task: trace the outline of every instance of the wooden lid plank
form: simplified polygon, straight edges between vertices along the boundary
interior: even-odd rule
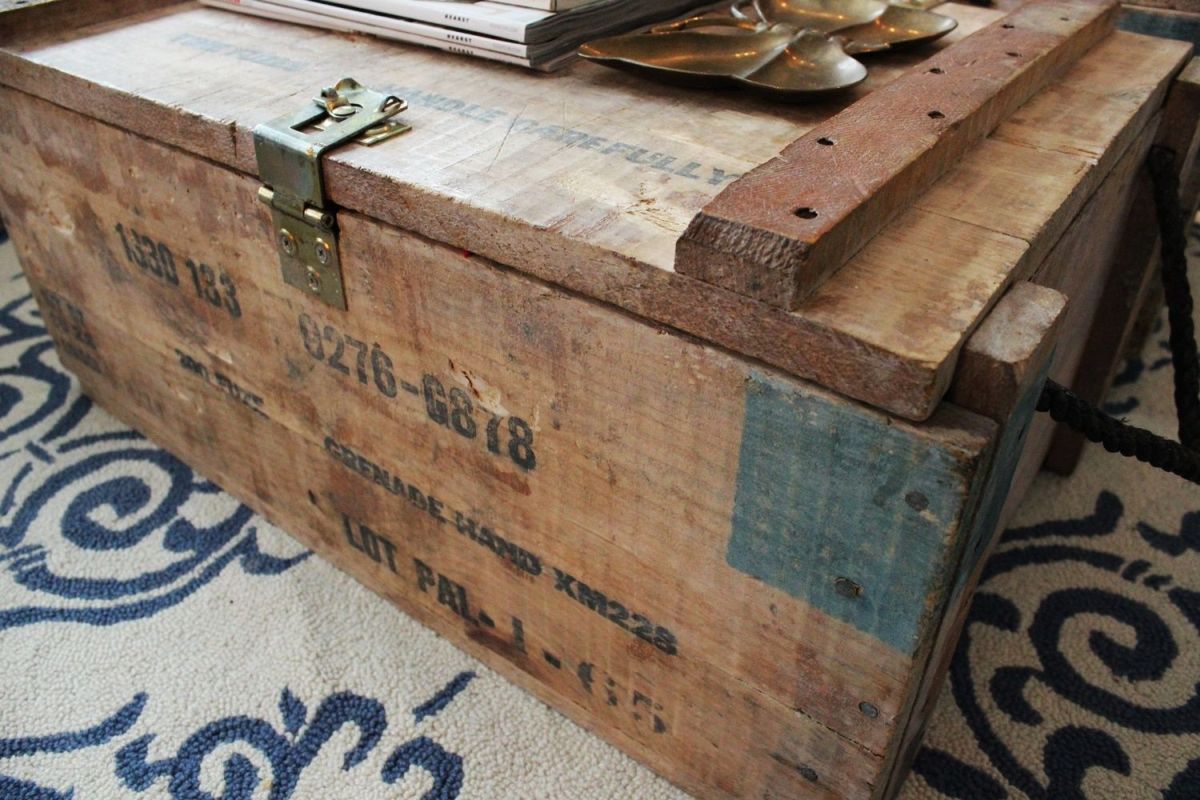
[[[409,100],[413,133],[374,148],[351,145],[325,159],[325,183],[336,204],[463,249],[742,353],[904,417],[923,420],[937,407],[953,373],[959,347],[1009,283],[1030,272],[1111,165],[1108,153],[1142,127],[1186,57],[1185,44],[1115,33],[1006,121],[942,179],[969,187],[930,193],[909,211],[933,239],[916,245],[902,218],[794,312],[673,272],[674,244],[692,216],[719,192],[727,177],[768,159],[799,135],[837,112],[841,106],[785,106],[726,93],[682,92],[584,64],[550,77],[412,47],[274,23],[183,3],[82,30],[11,43],[0,51],[0,82],[252,175],[255,169],[251,132],[255,124],[299,107],[334,76],[353,75],[369,85],[396,90]],[[865,91],[877,90],[920,61],[921,51],[879,61]],[[950,4],[941,8],[963,22],[949,45],[1000,16],[994,11]],[[1023,198],[1017,174],[1049,176]],[[901,269],[915,263],[923,278]]]
[[[1048,1],[1029,4],[975,34],[811,130],[776,157],[730,185],[694,219],[678,244],[676,270],[777,306],[793,309],[1003,120],[1111,31],[1117,3]]]

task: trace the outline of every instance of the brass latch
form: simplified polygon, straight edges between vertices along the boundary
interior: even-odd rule
[[[332,204],[325,198],[319,157],[327,150],[353,139],[371,145],[407,131],[411,127],[392,118],[407,107],[406,101],[365,88],[351,78],[345,78],[332,88],[326,88],[310,107],[256,126],[254,130],[255,149],[260,177],[264,185],[259,191],[259,198],[272,208],[273,229],[285,282],[321,299],[326,304],[345,310],[346,300],[340,265],[336,221]]]

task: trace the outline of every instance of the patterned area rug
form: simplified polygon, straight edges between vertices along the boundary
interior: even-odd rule
[[[0,799],[11,800],[74,798],[286,798],[444,800],[489,798],[680,799],[685,795],[528,696],[301,548],[291,539],[89,402],[57,361],[9,245],[0,247],[0,676]],[[940,798],[1199,798],[1200,777],[1200,490],[1090,447],[1075,478],[1041,478],[990,564],[920,759],[902,795],[909,800]],[[1169,359],[1161,330],[1122,374],[1109,410],[1173,436]]]

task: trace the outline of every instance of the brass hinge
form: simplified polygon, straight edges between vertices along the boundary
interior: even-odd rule
[[[368,146],[408,131],[410,126],[392,118],[408,107],[404,100],[365,88],[351,78],[344,78],[334,87],[326,88],[311,106],[257,126],[254,130],[255,150],[260,177],[264,185],[259,191],[259,198],[272,208],[273,230],[285,282],[337,308],[346,309],[346,297],[341,273],[335,209],[325,196],[320,161],[322,153],[354,138]]]

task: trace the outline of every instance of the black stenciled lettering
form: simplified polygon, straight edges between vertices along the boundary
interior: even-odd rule
[[[413,561],[416,572],[417,585],[420,591],[427,592],[430,587],[435,585],[437,581],[433,570],[427,565],[418,559],[414,558]]]
[[[418,489],[414,486],[410,484],[408,487],[408,491],[407,495],[410,502],[420,510],[426,510],[428,505],[425,495]]]
[[[562,571],[557,568],[553,568],[555,576],[555,589],[562,592],[574,600],[578,599],[575,594],[572,585],[575,581],[574,577]]]
[[[49,318],[63,333],[92,349],[96,349],[95,341],[87,327],[84,312],[77,306],[53,291],[43,289],[40,293],[41,300]],[[92,366],[95,362],[88,355],[87,360],[88,365]]]
[[[622,603],[615,601],[609,601],[608,618],[613,622],[623,629],[628,630],[627,620],[629,619],[629,613]]]
[[[652,644],[656,643],[654,635],[655,632],[653,624],[646,618],[639,614],[633,614],[635,625],[632,631],[637,637]]]
[[[168,245],[121,223],[114,226],[127,260],[141,271],[175,289],[181,286],[175,255]],[[241,315],[241,308],[237,298],[236,282],[227,273],[204,263],[198,263],[188,257],[184,262],[192,277],[192,288],[196,297],[224,311],[237,320]]]
[[[588,150],[613,158],[620,158],[685,179],[698,181],[703,180],[717,187],[740,176],[737,172],[686,159],[678,154],[656,152],[624,142],[615,141],[581,130],[511,114],[501,109],[485,108],[464,100],[450,98],[441,94],[411,87],[396,87],[390,90],[398,96],[405,97],[411,106],[428,108],[476,120],[486,124],[507,121],[505,130],[508,135],[516,134],[532,136],[559,145]],[[676,162],[684,165],[674,169]]]
[[[677,642],[673,634],[665,628],[656,625],[643,615],[630,611],[627,606],[569,574],[557,568],[553,568],[555,579],[555,589],[567,595],[580,604],[623,629],[630,632],[669,655],[677,654]],[[631,617],[634,622],[632,628],[628,621]]]
[[[455,614],[468,621],[474,622],[469,610],[466,588],[443,575],[438,574],[438,602],[452,610]]]
[[[656,630],[653,644],[660,650],[668,655],[674,655],[678,653],[677,641],[675,635],[667,629],[659,626]]]
[[[393,363],[390,357],[385,354],[378,344],[373,344],[371,351],[371,365],[375,384],[380,393],[389,398],[394,398],[397,394],[397,383],[393,373]]]
[[[577,675],[583,688],[590,694],[592,693],[592,687],[594,679],[593,673],[594,665],[587,662],[581,662],[577,669]]]
[[[383,547],[388,567],[391,572],[397,573],[397,568],[395,560],[396,549],[394,544],[389,540],[381,536],[379,540]]]
[[[710,185],[717,186],[729,181],[736,179],[739,175],[735,173],[729,173],[717,167],[711,167],[712,175],[708,182]]]
[[[459,388],[453,388],[450,393],[451,408],[450,419],[452,429],[467,439],[473,439],[476,434],[476,424],[473,416],[474,408],[469,396]]]
[[[343,515],[343,525],[344,531],[348,544],[354,549],[365,552],[363,547],[355,537],[352,523],[348,516]]]
[[[379,539],[374,532],[366,525],[360,524],[359,529],[363,546],[363,552],[374,561],[377,563],[382,563],[382,553],[379,543]]]
[[[366,344],[347,334],[344,337],[346,344],[356,351],[355,357],[356,373],[359,383],[366,385],[368,381],[367,363],[368,351]]]
[[[513,639],[514,646],[521,652],[526,652],[526,647],[523,621],[519,617],[512,617]]]
[[[427,496],[428,501],[427,510],[430,516],[440,522],[445,522],[447,521],[443,513],[444,503],[431,495]]]
[[[435,376],[426,374],[422,378],[422,387],[428,418],[439,425],[447,426],[449,421],[449,411],[446,401],[446,393],[442,384]]]
[[[263,398],[247,390],[225,375],[217,371],[213,371],[196,359],[175,347],[175,352],[181,368],[259,414],[265,415],[262,410]]]
[[[604,593],[593,589],[581,581],[576,581],[577,591],[576,598],[581,604],[603,616],[607,617],[608,600]]]
[[[330,343],[334,346],[334,351],[330,355],[326,363],[334,369],[343,374],[348,375],[350,371],[346,365],[342,363],[341,358],[345,348],[345,343],[343,338],[331,325],[326,325],[324,329],[324,340]]]

